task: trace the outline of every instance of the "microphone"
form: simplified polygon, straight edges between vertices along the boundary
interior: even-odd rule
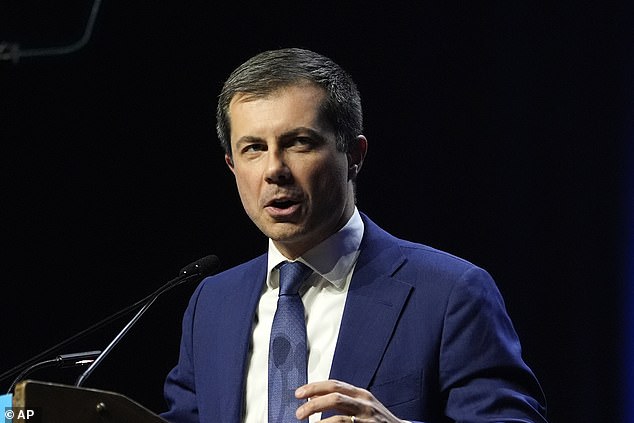
[[[8,389],[7,394],[11,393],[17,383],[25,378],[29,374],[36,370],[52,366],[63,367],[83,366],[92,363],[101,353],[101,351],[91,351],[87,352],[75,353],[58,355],[56,358],[39,362],[28,367],[17,376]]]
[[[180,284],[195,278],[202,278],[212,274],[216,271],[220,264],[218,258],[213,255],[209,255],[186,266],[181,270],[178,276],[170,281],[153,293],[147,297],[144,305],[124,327],[103,351],[80,376],[75,383],[76,388],[82,386],[86,379],[91,375],[94,370],[113,349],[132,327],[150,307],[160,295]]]
[[[182,283],[194,277],[205,277],[213,274],[220,266],[220,262],[217,256],[213,255],[208,255],[182,268],[179,273],[179,276],[168,282],[169,289]]]
[[[21,372],[26,368],[30,366],[37,366],[38,362],[76,341],[100,329],[145,304],[153,298],[180,284],[195,278],[201,278],[214,273],[220,265],[219,259],[213,255],[209,255],[198,260],[186,266],[180,270],[179,276],[171,280],[154,292],[138,301],[122,309],[68,338],[42,352],[20,364],[0,374],[0,382]],[[33,368],[30,372],[37,369]]]

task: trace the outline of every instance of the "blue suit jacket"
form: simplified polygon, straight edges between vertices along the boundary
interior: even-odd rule
[[[330,374],[331,379],[338,379],[369,390],[399,418],[414,421],[437,422],[543,422],[545,413],[543,394],[532,372],[522,360],[520,344],[495,283],[485,271],[459,258],[423,245],[407,242],[391,236],[362,215],[365,226],[360,255],[351,281]],[[162,416],[173,423],[241,422],[248,354],[254,315],[266,276],[267,256],[263,256],[204,280],[194,293],[184,317],[179,362],[166,379],[165,394],[170,409]]]

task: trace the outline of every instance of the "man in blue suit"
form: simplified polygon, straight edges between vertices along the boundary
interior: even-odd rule
[[[362,133],[362,115],[359,93],[350,76],[331,60],[308,50],[285,49],[261,53],[238,67],[225,82],[218,104],[217,127],[228,167],[233,172],[244,209],[255,224],[269,238],[269,253],[201,282],[185,314],[179,362],[166,379],[165,394],[170,409],[162,416],[175,423],[324,421],[329,422],[545,422],[545,402],[538,381],[522,359],[520,343],[493,280],[484,270],[450,254],[392,237],[355,208],[355,184],[369,145]],[[305,363],[296,365],[304,382],[290,388],[292,415],[284,418],[270,417],[269,402],[277,393],[269,384],[271,334],[280,288],[280,263],[300,262],[308,266],[310,273],[299,292],[305,320]]]

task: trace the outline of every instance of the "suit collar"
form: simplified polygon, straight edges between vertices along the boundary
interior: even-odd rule
[[[356,262],[364,232],[364,226],[359,211],[355,208],[353,214],[345,225],[338,231],[319,244],[300,256],[298,260],[306,264],[337,288],[342,289],[351,270]],[[276,276],[272,278],[272,270],[282,262],[288,259],[281,254],[270,239],[269,244],[267,270],[268,274],[267,283],[270,289],[275,289],[280,285]]]

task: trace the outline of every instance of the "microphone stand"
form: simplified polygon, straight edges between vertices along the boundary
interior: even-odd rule
[[[75,341],[79,340],[104,327],[110,323],[118,319],[136,309],[149,299],[152,296],[148,296],[124,308],[70,337],[53,346],[20,364],[0,374],[0,380],[4,380],[20,372],[24,367],[33,365],[43,358],[49,356],[55,352],[60,350]]]
[[[77,380],[75,384],[76,387],[80,387],[89,376],[91,375],[94,370],[127,333],[146,311],[153,304],[160,294],[158,294],[152,298],[144,305],[126,325],[99,355],[81,375]]]
[[[178,277],[172,280],[146,298],[150,298],[143,306],[108,345],[103,351],[80,376],[75,383],[76,388],[82,386],[86,379],[91,375],[94,370],[113,349],[132,327],[157,299],[161,295],[174,287],[191,279],[205,276],[218,266],[218,260],[214,255],[212,259],[206,257],[184,268]]]
[[[42,361],[28,367],[17,376],[8,389],[7,394],[11,393],[16,384],[23,379],[29,374],[35,371],[43,368],[55,366],[59,367],[80,366],[86,365],[92,363],[101,353],[101,351],[91,351],[87,352],[58,355],[55,359],[53,359]]]
[[[207,256],[181,269],[179,276],[171,280],[157,290],[138,301],[118,311],[85,329],[12,368],[0,374],[0,382],[19,373],[26,367],[35,366],[46,357],[74,342],[104,327],[110,323],[135,310],[141,307],[148,308],[144,306],[149,302],[150,306],[158,296],[179,284],[187,281],[195,277],[204,276],[211,273],[220,265],[216,256]],[[135,316],[134,322],[139,319]]]

